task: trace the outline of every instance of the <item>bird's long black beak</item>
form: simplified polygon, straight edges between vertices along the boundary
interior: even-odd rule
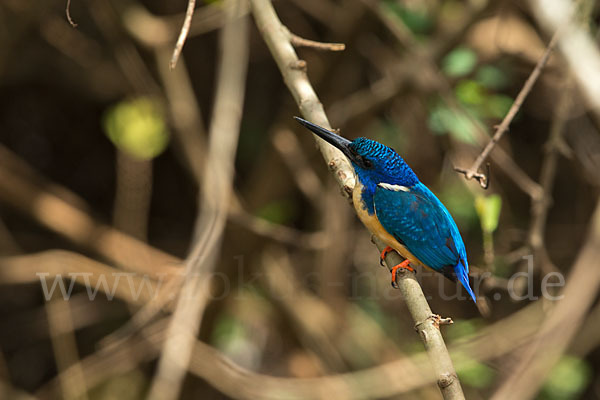
[[[334,146],[340,150],[345,155],[351,159],[353,159],[354,155],[349,146],[352,142],[349,140],[326,129],[322,127],[312,123],[299,117],[294,116],[293,118],[303,125],[315,134],[330,144]]]

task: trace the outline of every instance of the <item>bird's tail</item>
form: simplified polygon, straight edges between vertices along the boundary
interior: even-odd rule
[[[467,291],[476,304],[476,298],[474,293],[470,286],[469,282],[468,271],[468,267],[466,264],[466,262],[461,259],[458,264],[454,267],[454,271],[458,280],[460,281],[463,286]]]

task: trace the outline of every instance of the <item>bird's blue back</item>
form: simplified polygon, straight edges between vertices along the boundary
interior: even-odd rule
[[[469,285],[468,276],[468,266],[465,246],[454,220],[446,208],[434,194],[423,184],[418,179],[414,172],[394,150],[380,143],[364,138],[357,138],[349,146],[356,153],[359,162],[352,161],[357,176],[363,186],[362,200],[369,214],[375,214],[383,228],[416,257],[429,267],[452,279],[457,278],[475,301],[475,296]]]
[[[423,183],[419,182],[411,187],[409,192],[388,190],[384,188],[378,187],[373,198],[373,203],[378,219],[384,228],[394,236],[399,242],[404,244],[417,258],[436,271],[442,272],[443,268],[450,265],[454,267],[461,259],[466,260],[466,251],[462,239],[454,222],[448,211],[432,192]]]

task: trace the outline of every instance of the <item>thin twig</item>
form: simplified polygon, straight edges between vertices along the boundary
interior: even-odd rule
[[[328,121],[322,106],[313,89],[304,70],[297,68],[300,62],[291,44],[287,31],[281,23],[269,0],[251,0],[251,8],[258,27],[276,62],[289,89],[305,117],[319,124],[329,127]],[[399,281],[399,286],[416,325],[420,323],[419,331],[435,370],[439,386],[445,399],[464,399],[461,387],[439,329],[434,326],[434,321],[429,317],[433,315],[417,280],[402,277]],[[354,180],[350,184],[349,177],[354,177],[354,173],[346,158],[321,139],[317,143],[342,188],[351,191],[354,186]],[[398,255],[388,255],[390,260]]]
[[[552,194],[560,153],[560,147],[564,145],[562,137],[571,104],[572,88],[572,80],[570,76],[560,90],[561,94],[555,107],[549,136],[545,145],[545,156],[542,162],[539,182],[543,190],[542,196],[538,199],[532,201],[531,212],[532,216],[528,236],[528,243],[535,256],[536,263],[542,266],[546,273],[551,272],[556,270],[549,257],[545,244],[544,235],[548,213],[552,204]]]
[[[72,18],[71,19],[70,10],[71,0],[67,0],[65,11],[67,19],[70,25],[74,28],[78,26],[78,24],[74,22]]]
[[[295,47],[309,47],[314,48],[319,50],[332,51],[341,51],[345,50],[345,43],[328,43],[315,41],[308,39],[303,38],[291,32],[284,27],[287,31],[290,38],[291,44]]]
[[[239,9],[241,4],[241,0],[229,0],[226,4],[228,12],[227,21],[221,33],[221,55],[213,115],[210,129],[206,168],[202,179],[203,185],[199,203],[200,211],[196,222],[193,248],[186,260],[186,278],[177,301],[177,305],[168,327],[167,336],[159,361],[156,375],[153,381],[148,398],[158,400],[175,399],[179,397],[183,380],[186,375],[196,337],[209,296],[210,280],[216,261],[227,218],[228,208],[233,190],[234,163],[238,140],[242,113],[248,57],[248,40],[247,18],[240,16]]]
[[[510,124],[520,109],[522,105],[541,73],[558,41],[559,31],[556,31],[553,36],[543,55],[538,61],[534,69],[526,81],[505,117],[497,128],[492,138],[470,167],[466,170],[459,168],[454,168],[458,172],[464,174],[467,180],[475,178],[484,189],[489,186],[488,178],[490,177],[478,172],[479,168],[494,148],[503,135],[508,129]]]
[[[170,61],[169,66],[172,69],[174,69],[176,65],[181,53],[189,32],[192,19],[195,8],[195,4],[196,0],[188,0],[188,4],[185,15],[185,18],[179,35]]]

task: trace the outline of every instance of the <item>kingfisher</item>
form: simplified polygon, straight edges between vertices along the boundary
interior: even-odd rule
[[[392,285],[396,287],[396,277],[398,269],[405,269],[414,272],[414,266],[422,266],[442,274],[453,282],[459,281],[476,303],[476,299],[469,283],[466,249],[456,224],[448,210],[434,194],[421,182],[413,171],[399,154],[391,148],[371,139],[360,137],[351,141],[324,128],[298,117],[293,117],[300,123],[322,139],[339,149],[350,161],[357,179],[352,195],[353,204],[359,218],[371,233],[378,237],[387,245],[380,257],[381,262],[390,251],[397,251],[405,260],[392,268]]]

